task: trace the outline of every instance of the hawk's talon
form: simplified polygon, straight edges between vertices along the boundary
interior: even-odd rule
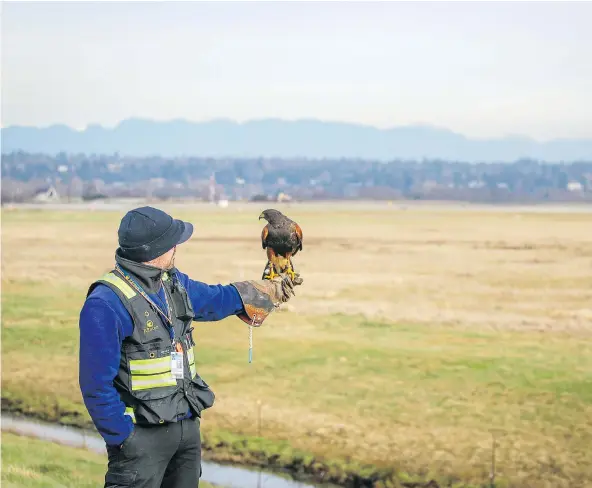
[[[270,266],[269,271],[270,272],[266,274],[266,279],[273,280],[274,278],[279,276],[276,272],[275,274],[274,267],[272,266]]]
[[[289,275],[292,282],[294,282],[296,275],[295,271],[292,269],[288,268],[285,273]]]

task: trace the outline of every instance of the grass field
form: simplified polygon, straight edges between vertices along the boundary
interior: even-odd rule
[[[35,439],[23,437],[10,433],[2,433],[2,486],[6,488],[62,488],[66,487],[79,488],[95,488],[104,484],[106,461],[104,457],[95,453]],[[200,482],[200,488],[213,488],[211,484]]]
[[[217,459],[255,461],[259,452],[274,460],[300,456],[300,463],[313,467],[331,463],[335,472],[396,470],[396,479],[435,479],[464,486],[489,486],[493,441],[495,437],[496,486],[551,488],[592,486],[592,213],[461,210],[341,206],[311,208],[294,205],[286,210],[304,229],[304,250],[293,261],[305,280],[286,310],[275,313],[254,334],[254,363],[247,364],[248,331],[234,316],[218,323],[201,323],[196,326],[196,353],[200,373],[217,393],[216,405],[205,413],[202,426],[208,457]],[[49,211],[12,210],[2,212],[2,394],[4,407],[70,423],[88,422],[77,384],[78,315],[88,285],[112,266],[121,212]],[[196,280],[214,283],[259,277],[265,262],[259,239],[262,224],[256,219],[263,207],[254,205],[223,209],[201,206],[174,210],[174,215],[194,222],[195,237],[178,249],[177,266]]]

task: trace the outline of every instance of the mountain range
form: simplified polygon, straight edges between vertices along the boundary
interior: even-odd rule
[[[509,162],[524,158],[550,162],[592,160],[592,139],[559,139],[543,142],[523,137],[509,137],[494,139],[471,139],[449,130],[428,126],[405,126],[383,129],[363,125],[307,119],[294,121],[275,119],[256,120],[240,123],[224,119],[199,122],[182,120],[160,121],[132,118],[123,121],[113,128],[91,125],[80,131],[64,125],[44,127],[9,126],[1,130],[2,153],[19,151],[55,154],[59,152],[95,154],[110,154],[118,152],[122,155],[175,157],[180,156],[223,157],[255,157],[356,158],[382,160],[405,159],[420,160],[424,158],[477,162]]]

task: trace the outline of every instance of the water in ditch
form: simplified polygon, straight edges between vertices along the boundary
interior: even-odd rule
[[[34,437],[40,439],[74,447],[83,448],[97,452],[106,456],[106,451],[104,441],[97,433],[81,429],[54,424],[3,414],[1,418],[1,429],[25,436]],[[313,485],[300,482],[265,471],[234,466],[222,465],[214,462],[202,461],[202,479],[220,487],[231,488],[318,488],[325,485]]]

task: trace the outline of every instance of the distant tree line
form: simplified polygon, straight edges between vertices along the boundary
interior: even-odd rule
[[[114,197],[183,198],[210,199],[214,198],[251,199],[267,195],[272,198],[280,192],[298,200],[323,199],[426,199],[505,202],[528,201],[592,201],[592,160],[554,164],[525,159],[509,163],[471,163],[455,161],[433,160],[412,161],[398,160],[387,162],[353,159],[298,159],[260,158],[254,159],[166,158],[156,157],[138,158],[118,155],[93,155],[60,153],[55,155],[14,152],[2,155],[2,201],[25,201],[48,185],[56,187],[62,197],[83,198]]]

